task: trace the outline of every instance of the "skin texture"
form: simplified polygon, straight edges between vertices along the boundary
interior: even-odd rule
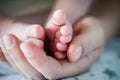
[[[21,54],[21,51],[17,49],[16,48],[19,48],[19,44],[23,41],[27,40],[29,38],[29,40],[27,41],[29,41],[35,44],[40,48],[43,49],[44,43],[43,44],[44,36],[44,30],[40,25],[36,24],[31,25],[13,21],[13,20],[8,19],[4,17],[4,19],[5,19],[3,23],[1,22],[0,28],[1,26],[1,30],[0,33],[1,31],[0,38],[4,33],[4,35],[6,34],[10,35],[8,34],[14,34],[14,36],[13,35],[9,38],[6,36],[2,37],[0,41],[0,46],[2,50],[0,50],[0,60],[2,60],[12,65],[12,67],[13,67],[24,76],[30,80],[41,80],[42,78],[42,80],[45,78],[37,71],[27,62],[26,61],[26,60],[23,54]],[[18,39],[19,40],[14,39],[16,40],[14,41],[12,43],[11,38],[15,37],[16,35]],[[14,44],[10,46],[7,46],[15,42],[16,41],[17,45],[15,44]],[[11,50],[7,52],[7,51],[9,48],[10,48],[10,49],[12,49]],[[8,52],[12,53],[10,54],[12,55],[8,55]],[[15,48],[13,48],[11,48],[10,47],[13,47]],[[0,16],[2,16],[1,14]],[[14,57],[14,61],[13,59]],[[8,41],[10,42],[7,42]]]
[[[16,57],[17,57],[17,55],[19,56],[19,55],[24,55],[25,57],[22,57],[24,59],[25,58],[26,59],[26,61],[24,61],[24,62],[29,62],[31,64],[31,66],[33,66],[35,70],[37,70],[38,72],[41,73],[45,78],[47,78],[47,79],[59,79],[59,78],[64,78],[65,77],[73,76],[81,73],[89,69],[88,68],[90,67],[91,64],[94,62],[94,60],[96,60],[97,58],[100,54],[101,52],[103,47],[103,45],[102,44],[104,44],[104,41],[103,41],[104,39],[101,38],[105,38],[103,37],[104,36],[103,33],[100,27],[98,26],[97,28],[96,25],[94,25],[90,23],[94,23],[97,22],[96,19],[90,17],[90,18],[83,19],[83,21],[80,21],[78,24],[76,24],[76,26],[75,26],[74,30],[76,30],[76,28],[79,28],[77,30],[79,29],[79,30],[83,30],[83,32],[85,31],[85,33],[82,33],[82,34],[79,33],[78,34],[76,33],[76,38],[72,40],[72,43],[73,43],[74,41],[76,42],[78,42],[78,40],[83,39],[83,41],[85,41],[84,39],[87,38],[88,36],[91,36],[91,37],[89,37],[89,39],[85,39],[88,40],[88,43],[87,44],[88,44],[88,47],[90,45],[91,46],[92,45],[92,47],[87,48],[83,46],[83,48],[88,50],[85,50],[86,52],[84,53],[84,56],[81,57],[80,59],[79,58],[77,62],[72,63],[68,61],[67,59],[66,60],[57,60],[54,58],[45,54],[47,54],[48,53],[41,49],[41,48],[39,48],[36,44],[34,44],[28,40],[28,41],[26,41],[22,43],[20,43],[16,41],[20,41],[16,37],[12,35],[7,35],[7,37],[11,37],[12,36],[12,38],[14,40],[15,43],[14,44],[16,44],[16,46],[14,45],[14,46],[12,46],[13,47],[8,49],[8,48],[6,48],[6,50],[4,50],[4,52],[7,52],[8,55],[9,55],[9,57],[8,56],[6,56],[8,59],[12,59],[13,62],[12,62],[15,67],[15,64],[17,60],[14,60],[15,58],[13,58],[14,55],[10,55],[10,53],[16,54]],[[93,34],[97,33],[95,31],[99,32],[99,39],[98,38],[95,38],[95,40],[94,41],[97,41],[95,43],[100,43],[98,45],[94,45],[91,43],[91,41],[94,40],[92,39]],[[17,66],[18,69],[20,69],[21,72],[24,68],[22,67],[23,65],[26,65],[23,63],[23,61],[20,60],[19,62],[21,63],[21,66],[19,65],[19,67]],[[82,25],[82,24],[86,24],[87,26],[86,28],[84,28],[85,26],[83,26],[83,28],[81,26],[79,26],[80,24]],[[83,38],[76,39],[77,38],[77,36],[84,36]],[[4,44],[8,42],[4,42],[4,39],[2,39],[3,42]],[[19,54],[16,54],[16,51],[19,51]],[[16,50],[15,52],[13,51],[14,48]],[[86,45],[84,42],[81,42],[84,43],[84,45]],[[20,47],[16,47],[16,46],[20,46]],[[91,43],[91,44],[88,44],[88,43]],[[97,25],[98,23],[96,23]],[[88,35],[87,33],[89,33]],[[6,41],[8,41],[7,39]],[[96,47],[98,47],[97,49]],[[24,66],[25,68],[26,66]],[[7,47],[7,46],[4,46]],[[46,61],[46,62],[43,62]],[[30,67],[30,64],[29,67]],[[49,68],[48,67],[49,66]]]
[[[105,37],[107,41],[109,36],[110,37],[112,38],[116,31],[115,29],[119,29],[115,27],[118,16],[119,15],[113,14],[108,14],[112,12],[106,12],[109,10],[111,11],[111,7],[110,9],[109,6],[114,6],[111,4],[107,7],[106,8],[107,5],[106,4],[102,6],[102,3],[100,6],[104,7],[100,9],[99,10],[100,7],[99,6],[95,6],[96,10],[95,9],[91,15],[95,16],[97,18],[91,17],[85,17],[77,22],[76,21],[76,20],[87,13],[85,12],[89,10],[88,9],[89,6],[83,5],[82,7],[84,6],[84,10],[83,8],[80,9],[83,9],[79,11],[78,6],[76,7],[75,5],[77,4],[73,4],[73,2],[77,2],[75,0],[72,2],[68,1],[70,0],[65,0],[65,2],[63,2],[60,0],[56,2],[56,7],[55,9],[61,8],[61,5],[64,4],[64,6],[62,6],[62,8],[65,12],[69,19],[67,18],[70,22],[72,25],[75,21],[76,23],[76,24],[73,29],[74,29],[74,37],[68,49],[68,53],[66,53],[68,57],[71,61],[77,61],[73,63],[72,63],[67,60],[57,60],[54,58],[45,54],[48,54],[48,51],[43,51],[39,46],[35,44],[30,42],[31,40],[26,41],[22,43],[21,44],[20,38],[15,37],[15,35],[7,35],[7,37],[11,37],[12,36],[12,38],[15,42],[14,46],[11,47],[13,48],[8,49],[3,39],[1,39],[0,44],[5,56],[10,63],[20,72],[29,79],[32,79],[33,75],[35,80],[39,80],[45,76],[48,79],[55,79],[67,77],[82,73],[89,69],[91,64],[97,59],[101,52],[103,48],[104,44],[104,31],[105,33]],[[82,57],[78,59],[70,56],[76,56],[75,52],[79,52],[80,49],[82,53],[83,54],[79,53],[79,55]],[[71,4],[74,6],[69,10],[65,7],[70,7],[71,5]],[[81,0],[79,1],[83,1],[85,3],[92,0]],[[117,13],[115,7],[115,5],[112,9],[115,12],[113,13]],[[19,62],[21,65],[16,64],[17,59],[19,59]],[[4,28],[2,34],[0,34],[1,35],[4,35],[4,30],[8,28]],[[72,16],[75,15],[74,19],[69,17],[70,16]],[[81,15],[74,14],[73,12],[81,14]],[[113,2],[117,2],[117,0],[112,0]],[[101,15],[95,15],[98,13],[95,12],[97,12]],[[106,0],[103,0],[103,4],[104,2]],[[80,12],[73,11],[76,10]],[[0,22],[2,21],[4,20],[0,20]],[[29,50],[29,52],[27,51],[25,50]],[[41,72],[42,74],[43,76],[41,76]],[[20,56],[23,55],[24,57]],[[113,27],[113,25],[114,26],[114,30]],[[80,3],[83,4],[82,2]],[[60,3],[59,5],[57,4]],[[9,23],[8,21],[7,24]],[[20,46],[22,47],[17,47]],[[12,53],[13,55],[10,54]],[[46,60],[46,64],[45,62]],[[54,64],[54,68],[53,66]],[[49,65],[49,69],[48,67]],[[29,68],[29,72],[28,70]]]
[[[20,40],[13,35],[9,35],[11,34],[7,35],[2,38],[2,40],[0,40],[0,44],[4,53],[5,56],[7,60],[8,60],[12,67],[13,67],[17,70],[28,79],[31,80],[44,80],[43,76],[30,65],[26,60],[26,59],[23,54],[20,53],[22,53],[20,49],[18,51],[19,46],[21,42]],[[39,48],[37,45],[36,46]],[[14,41],[11,41],[12,40]]]
[[[47,39],[46,37],[46,42],[49,42],[45,45],[49,45],[50,50],[54,55],[57,59],[62,59],[66,58],[66,54],[65,54],[67,50],[68,44],[72,39],[73,34],[72,25],[67,21],[66,16],[63,10],[56,10],[53,14],[53,15],[49,21],[48,22],[46,26],[45,32],[46,30],[46,35]]]
[[[19,38],[21,40],[19,41],[24,41],[28,39],[29,38],[36,38],[42,40],[44,40],[45,35],[44,37],[44,31],[41,25],[35,24],[31,25],[18,22],[15,22],[7,20],[3,23],[2,22],[0,27],[1,27],[0,33],[1,31],[0,37],[4,34],[9,34],[9,33],[13,34]],[[0,60],[2,60],[6,62],[7,62],[5,58],[1,49],[0,50]],[[6,26],[6,31],[5,29]],[[43,44],[43,41],[42,42]]]

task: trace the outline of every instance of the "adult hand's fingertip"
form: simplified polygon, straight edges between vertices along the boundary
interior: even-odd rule
[[[67,56],[70,62],[75,62],[76,61],[81,57],[82,53],[82,47],[80,46],[70,46],[67,53]]]

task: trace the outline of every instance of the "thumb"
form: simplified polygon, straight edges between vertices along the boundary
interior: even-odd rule
[[[78,24],[76,24],[75,28],[75,32],[79,33],[75,36],[70,44],[69,48],[68,49],[67,55],[69,60],[72,62],[73,62],[79,59],[81,57],[79,56],[85,55],[93,51],[94,50],[99,48],[103,46],[104,42],[104,34],[102,29],[100,25],[100,23],[98,23],[98,21],[94,18],[93,18],[89,17],[91,18],[86,18],[81,21],[78,22]]]
[[[24,42],[20,45],[20,47],[21,49],[28,62],[38,71],[42,74],[43,74],[45,78],[52,79],[53,80],[53,78],[57,78],[55,79],[59,78],[60,75],[56,75],[61,71],[58,70],[61,70],[61,66],[60,62],[59,62],[55,59],[51,57],[46,55],[46,52],[42,49],[41,49],[37,46],[34,44],[28,41]]]

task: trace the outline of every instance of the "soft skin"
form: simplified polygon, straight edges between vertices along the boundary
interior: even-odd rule
[[[106,5],[105,0],[103,0],[103,4],[99,6],[100,5],[95,6],[92,12],[88,12],[91,14],[87,16],[85,16],[86,12],[87,13],[90,6],[92,0],[75,0],[70,2],[69,0],[65,0],[65,2],[61,0],[57,0],[52,12],[50,13],[53,13],[53,11],[60,8],[64,10],[66,14],[68,22],[69,21],[71,25],[72,23],[73,31],[74,35],[72,40],[70,44],[69,43],[68,53],[66,53],[68,58],[67,60],[57,60],[54,58],[45,54],[49,53],[45,51],[41,48],[35,43],[31,42],[31,39],[26,40],[25,42],[21,42],[20,37],[14,34],[5,35],[4,33],[4,29],[7,33],[6,29],[9,30],[9,29],[1,27],[2,28],[1,35],[3,36],[0,42],[0,45],[3,51],[3,53],[10,64],[14,66],[16,69],[30,80],[34,79],[37,80],[44,79],[43,76],[48,79],[57,79],[66,77],[73,76],[80,73],[84,72],[89,69],[92,64],[99,56],[101,52],[106,41],[113,38],[116,33],[116,31],[119,29],[115,26],[118,24],[117,22],[119,18],[118,5],[119,7],[117,0],[113,0]],[[81,9],[82,10],[77,9],[80,7],[76,6],[78,7],[75,6],[77,2],[75,1],[82,1],[80,2]],[[7,41],[11,41],[11,43],[13,39],[13,45],[6,45]],[[73,5],[71,9],[69,11],[67,7],[71,7],[69,6]],[[6,18],[2,16],[2,23],[3,21],[4,23],[3,18]],[[78,20],[77,22],[78,18],[82,18],[79,21]],[[111,14],[111,9],[114,13]],[[51,19],[51,14],[48,20]],[[81,55],[80,58],[76,56]],[[83,4],[84,1],[84,5],[81,6],[81,4]],[[73,23],[77,23],[74,25],[73,27]],[[79,14],[72,13],[75,12]],[[73,63],[69,62],[70,61],[74,62]],[[78,51],[81,50],[81,53]],[[75,53],[79,53],[80,54],[75,54]],[[93,17],[89,16],[92,15]],[[84,14],[85,17],[83,17]],[[35,37],[34,40],[36,40]],[[70,17],[73,16],[75,17]],[[77,49],[72,49],[75,48]],[[83,8],[84,6],[84,10]],[[1,19],[0,21],[1,23]],[[113,27],[114,25],[114,29]]]

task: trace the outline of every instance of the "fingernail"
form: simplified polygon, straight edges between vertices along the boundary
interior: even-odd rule
[[[6,49],[11,49],[14,44],[14,42],[12,38],[10,36],[6,35],[3,37],[3,41],[5,45]]]
[[[74,57],[74,61],[77,61],[80,57],[82,54],[82,47],[78,47],[75,51]]]

